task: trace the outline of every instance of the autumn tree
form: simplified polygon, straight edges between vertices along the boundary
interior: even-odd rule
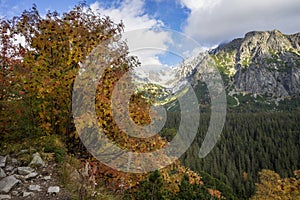
[[[17,66],[21,65],[22,57],[25,52],[24,48],[16,43],[16,35],[13,31],[13,24],[8,20],[4,19],[0,19],[0,110],[1,114],[0,119],[0,131],[1,129],[0,141],[3,141],[7,139],[18,139],[15,133],[20,132],[25,133],[21,130],[24,129],[29,132],[31,130],[26,127],[31,120],[22,119],[19,115],[26,114],[25,110],[24,101],[20,98],[23,93],[21,85],[17,76],[16,70],[15,70]]]
[[[296,170],[294,173],[296,177],[286,178],[281,178],[278,174],[273,171],[264,169],[260,173],[259,171],[260,179],[260,183],[256,183],[256,190],[255,195],[250,199],[260,199],[269,200],[278,199],[282,200],[295,199],[299,199],[300,197],[300,183],[299,170]]]
[[[14,100],[21,98],[23,102],[30,108],[35,126],[40,128],[45,134],[65,134],[70,133],[72,112],[71,107],[71,99],[73,83],[82,62],[95,46],[99,45],[103,41],[109,40],[120,45],[118,49],[123,57],[127,55],[127,49],[124,43],[119,42],[120,37],[116,37],[123,31],[123,24],[116,24],[111,21],[109,17],[103,17],[93,12],[83,4],[77,6],[69,12],[60,15],[56,12],[48,12],[45,17],[41,17],[35,5],[28,11],[24,11],[22,15],[9,21],[5,20],[1,23],[2,34],[1,49],[1,65],[2,69],[1,78],[3,84],[1,89],[5,92],[1,98],[8,99],[12,92],[7,92],[10,87],[6,84],[13,78],[11,74],[17,76],[19,88],[17,92],[18,96]],[[25,43],[13,48],[11,40],[15,38],[22,38]],[[17,63],[12,63],[16,61],[15,55],[8,55],[8,52],[13,50],[17,52],[22,61]],[[120,58],[114,58],[115,65],[119,65]]]

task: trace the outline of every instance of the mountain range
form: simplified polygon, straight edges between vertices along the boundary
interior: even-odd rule
[[[288,35],[284,34],[277,30],[272,31],[254,31],[246,33],[244,37],[235,39],[228,43],[221,44],[216,48],[205,52],[201,52],[196,56],[185,59],[175,67],[157,72],[150,73],[147,77],[137,74],[135,78],[140,82],[152,84],[164,91],[164,96],[169,96],[181,92],[187,83],[191,83],[195,87],[206,79],[205,75],[216,72],[209,68],[217,68],[222,77],[225,89],[229,98],[233,99],[235,105],[240,105],[239,100],[246,95],[254,101],[262,101],[267,104],[274,103],[277,105],[282,101],[286,99],[299,99],[300,95],[300,33]]]

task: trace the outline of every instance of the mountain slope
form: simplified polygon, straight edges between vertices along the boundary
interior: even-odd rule
[[[228,90],[232,92],[240,92],[256,94],[265,94],[276,97],[299,96],[300,92],[300,34],[286,35],[283,34],[277,30],[272,31],[267,31],[263,32],[255,31],[247,33],[244,38],[236,39],[227,44],[221,45],[210,52],[211,55],[214,59],[218,68],[228,76],[230,81],[227,84]]]

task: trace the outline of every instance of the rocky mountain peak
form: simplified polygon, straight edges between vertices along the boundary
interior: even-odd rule
[[[256,58],[261,56],[268,57],[272,53],[282,53],[285,51],[293,51],[295,52],[300,51],[299,44],[299,34],[289,35],[283,35],[280,31],[276,30],[271,31],[253,31],[246,33],[244,38],[233,39],[230,43],[220,45],[215,51],[212,51],[212,54],[223,53],[232,53],[236,54],[237,61],[241,61],[245,59],[251,59]]]
[[[233,79],[233,83],[230,84],[235,91],[259,94],[269,94],[275,96],[281,96],[300,95],[300,82],[299,77],[300,71],[300,34],[286,35],[277,30],[270,31],[253,31],[246,34],[244,38],[235,39],[227,44],[220,45],[216,50],[211,51],[211,54],[215,61],[218,68],[225,74]]]
[[[245,56],[255,57],[256,56],[267,55],[271,52],[277,53],[282,52],[286,50],[293,49],[293,46],[291,42],[287,36],[283,35],[280,31],[276,30],[272,30],[274,31],[266,31],[264,32],[260,31],[251,32],[246,34],[244,39],[239,50],[245,54],[247,54]]]

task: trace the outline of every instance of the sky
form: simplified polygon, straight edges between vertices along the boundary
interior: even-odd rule
[[[286,34],[290,34],[300,32],[300,0],[188,0],[87,0],[86,3],[95,11],[108,16],[116,23],[122,21],[125,26],[125,32],[127,32],[129,46],[131,50],[141,57],[142,64],[155,66],[164,65],[174,65],[184,57],[188,57],[204,49],[210,48],[238,37],[243,37],[247,32],[255,30],[272,30],[276,29]],[[10,18],[21,13],[25,9],[30,9],[33,3],[36,4],[41,15],[45,14],[49,10],[56,10],[59,12],[67,12],[81,1],[75,0],[53,0],[49,1],[43,0],[0,0],[0,18]],[[134,48],[150,46],[150,50],[138,51]]]

